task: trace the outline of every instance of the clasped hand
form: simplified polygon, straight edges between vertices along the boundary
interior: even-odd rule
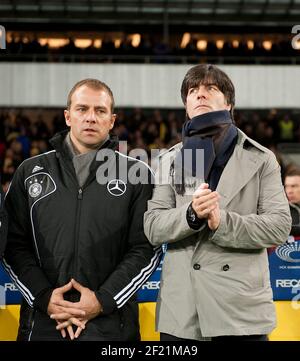
[[[192,203],[192,207],[196,213],[199,219],[207,219],[208,225],[211,230],[215,231],[218,227],[220,223],[220,212],[219,203],[220,195],[215,191],[211,191],[208,187],[210,186],[206,183],[202,183],[194,193]]]
[[[71,339],[72,340],[79,337],[87,322],[91,319],[99,315],[102,311],[102,307],[93,291],[88,288],[83,286],[73,279],[70,282],[63,286],[55,289],[54,290],[50,299],[47,311],[50,318],[56,320],[57,324],[56,329],[60,331],[63,338],[67,336],[66,329]],[[72,302],[64,300],[64,294],[73,288],[76,289],[80,294],[80,298],[79,302]],[[77,327],[76,331],[73,330],[73,325]]]

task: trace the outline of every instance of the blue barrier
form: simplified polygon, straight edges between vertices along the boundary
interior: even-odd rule
[[[5,302],[7,305],[14,304],[20,304],[21,302],[22,296],[9,276],[3,268],[1,262],[0,265],[0,284],[3,288],[5,292]]]
[[[292,300],[300,291],[300,238],[289,237],[289,239],[285,244],[268,250],[269,255],[270,277],[274,300]],[[158,294],[160,282],[160,278],[163,260],[163,257],[160,264],[148,280],[137,293],[138,302],[155,302]],[[21,301],[21,295],[1,265],[0,268],[0,285],[4,288],[6,296],[6,304],[19,304]]]
[[[293,237],[291,236],[285,244],[269,250],[269,259],[270,277],[274,300],[292,300],[300,291],[300,237]]]
[[[138,302],[154,302],[156,301],[159,289],[161,269],[163,258],[157,268],[148,280],[137,293]],[[14,304],[20,304],[22,296],[11,279],[7,273],[3,268],[0,263],[0,287],[2,286],[5,292],[6,303],[7,305]]]

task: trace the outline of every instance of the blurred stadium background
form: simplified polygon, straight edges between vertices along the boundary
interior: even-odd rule
[[[114,92],[118,116],[114,132],[122,140],[127,140],[131,148],[143,148],[149,151],[154,148],[168,148],[180,140],[182,124],[186,117],[180,98],[180,84],[187,69],[197,63],[216,63],[229,74],[236,86],[236,124],[251,137],[268,147],[276,154],[284,172],[289,166],[300,165],[300,40],[296,41],[296,31],[292,32],[293,27],[300,23],[300,0],[111,0],[51,0],[0,0],[0,25],[5,26],[6,50],[0,50],[0,166],[1,182],[6,190],[18,164],[26,158],[49,150],[48,140],[55,132],[64,128],[63,110],[66,102],[67,93],[75,82],[86,77],[94,77],[107,82]],[[300,314],[291,308],[289,301],[277,301],[279,323],[270,339],[300,339]],[[6,310],[0,310],[0,339],[14,339],[18,307],[11,304]],[[158,339],[153,330],[153,320],[154,304],[148,307],[141,305],[144,311],[143,330],[144,339]]]

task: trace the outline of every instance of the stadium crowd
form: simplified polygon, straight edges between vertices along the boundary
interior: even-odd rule
[[[2,176],[1,182],[6,190],[18,165],[26,158],[48,151],[50,147],[48,141],[55,133],[65,128],[65,123],[62,109],[12,109],[2,108],[0,112],[0,172]],[[136,109],[117,109],[117,120],[113,133],[119,140],[128,141],[127,151],[137,148],[144,149],[150,154],[151,149],[167,149],[181,140],[181,128],[185,118],[184,110],[146,109],[134,108]],[[248,110],[235,110],[235,124],[248,135],[273,151],[280,162],[280,157],[277,151],[277,143],[300,142],[300,114],[295,113],[284,110],[271,109],[258,111]]]

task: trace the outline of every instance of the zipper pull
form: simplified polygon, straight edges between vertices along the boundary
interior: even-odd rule
[[[81,188],[78,190],[78,198],[80,201],[83,197],[83,192]]]

